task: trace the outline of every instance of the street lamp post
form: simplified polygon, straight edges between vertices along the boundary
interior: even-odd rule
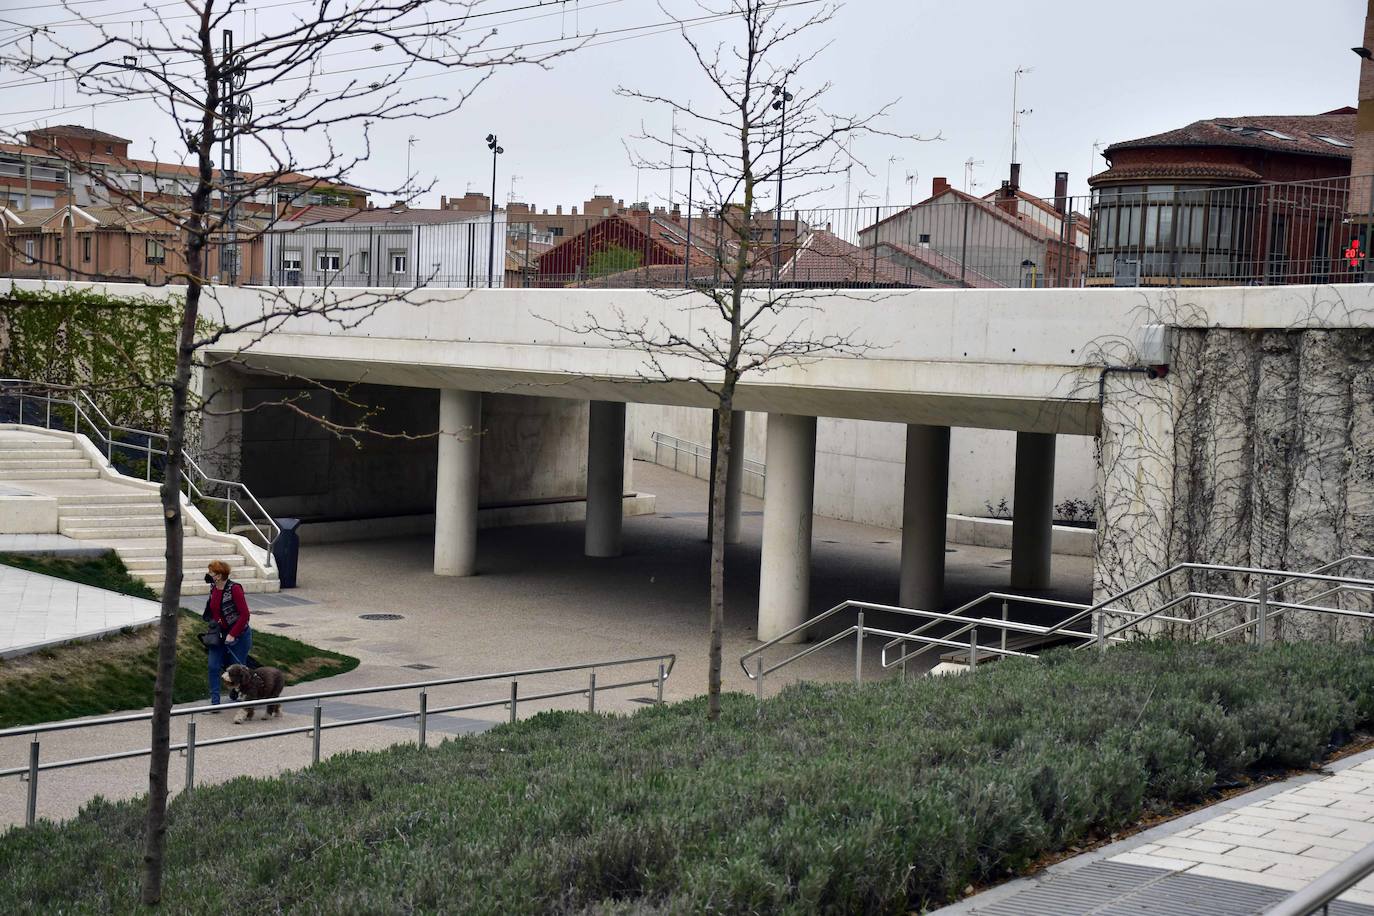
[[[495,235],[496,191],[497,157],[505,151],[498,144],[496,134],[488,134],[486,140],[488,147],[492,152],[493,159],[492,172],[492,187],[490,203],[489,256],[488,289],[494,286]]]
[[[694,175],[694,149],[687,149],[689,156],[689,182],[687,200],[686,245],[686,250],[684,260],[684,288],[690,287],[690,262],[692,239],[692,212],[693,200],[692,196]]]
[[[776,284],[781,264],[781,235],[783,170],[785,156],[786,103],[793,100],[793,95],[786,90],[786,75],[782,84],[773,88],[772,93],[775,99],[772,105],[773,109],[780,111],[780,119],[778,185],[774,234],[774,280]]]

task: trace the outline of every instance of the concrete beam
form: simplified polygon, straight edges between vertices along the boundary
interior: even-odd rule
[[[1050,586],[1053,525],[1053,490],[1056,440],[1054,435],[1022,432],[1017,435],[1013,522],[1011,585],[1016,588],[1046,588]]]

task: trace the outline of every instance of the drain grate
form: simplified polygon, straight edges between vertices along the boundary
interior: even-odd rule
[[[356,637],[341,636],[327,639],[326,642],[342,643],[346,642],[357,641]]]
[[[431,670],[436,668],[436,666],[422,663],[415,663],[413,664],[403,665],[404,668],[416,670]]]
[[[656,705],[658,701],[652,697],[634,697],[629,701],[637,703],[640,703],[648,705]]]
[[[876,540],[871,543],[877,545],[883,545],[890,544],[893,542],[890,540]]]
[[[284,622],[279,622],[275,623],[269,624],[270,627],[277,628],[291,628],[297,625],[292,624]]]
[[[273,616],[274,612],[265,610],[259,610],[253,610],[252,614],[256,616]]]
[[[360,615],[360,619],[375,621],[391,621],[404,619],[403,615],[388,613],[370,613]]]

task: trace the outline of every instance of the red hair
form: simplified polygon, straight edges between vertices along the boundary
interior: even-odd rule
[[[224,561],[216,559],[208,563],[208,569],[210,573],[228,578],[230,574],[231,570],[230,566]]]

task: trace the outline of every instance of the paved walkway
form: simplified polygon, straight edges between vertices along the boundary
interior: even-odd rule
[[[0,658],[22,655],[47,646],[114,633],[126,627],[142,626],[157,622],[161,610],[157,603],[7,566],[0,565]]]
[[[1374,841],[1374,750],[1334,762],[1324,774],[1305,774],[1213,805],[1094,852],[1057,864],[1035,877],[1009,883],[937,912],[937,916],[1024,916],[1041,913],[1074,916],[1090,914],[1203,913],[1224,916],[1259,913]],[[1374,914],[1374,880],[1371,876],[1341,896],[1342,905],[1331,910],[1334,914]]]

